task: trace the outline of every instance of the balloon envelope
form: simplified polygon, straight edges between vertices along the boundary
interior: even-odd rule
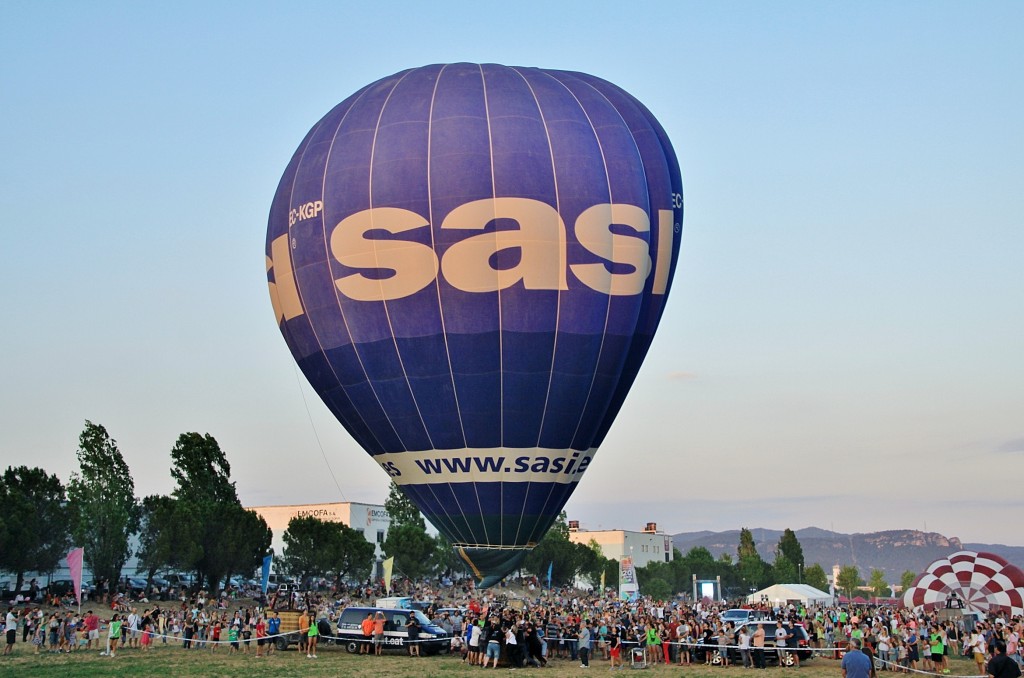
[[[371,83],[338,105],[311,129],[288,164],[272,204],[267,235],[267,272],[276,318],[291,352],[310,383],[340,422],[459,551],[484,586],[513,570],[551,526],[592,460],[632,384],[661,317],[677,259],[683,212],[682,187],[677,161],[663,129],[645,107],[619,87],[585,73],[462,63],[410,69]]]

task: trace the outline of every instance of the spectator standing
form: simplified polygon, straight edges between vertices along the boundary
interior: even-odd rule
[[[366,618],[361,623],[361,631],[364,637],[364,641],[360,646],[360,654],[368,654],[373,637],[373,627],[374,623],[373,616],[373,612],[368,612]]]
[[[1006,653],[1006,643],[1002,640],[996,640],[993,646],[993,655],[987,666],[987,675],[991,678],[1019,678],[1021,675],[1020,667]]]
[[[419,634],[420,626],[414,614],[410,614],[406,625],[409,655],[419,657],[420,655]]]
[[[861,651],[861,639],[851,639],[848,644],[848,650],[844,656],[841,665],[842,674],[843,678],[870,678],[873,672],[873,666],[870,658]]]
[[[386,621],[384,614],[382,612],[378,611],[375,616],[373,624],[373,642],[376,656],[382,655],[384,637],[384,633]]]
[[[114,613],[108,626],[107,643],[107,648],[103,655],[113,657],[115,656],[117,646],[121,637],[122,627],[122,622],[118,614]]]
[[[752,664],[751,660],[750,641],[750,635],[747,626],[743,625],[740,629],[739,634],[739,650],[744,668],[750,668]]]
[[[589,668],[589,658],[591,646],[591,635],[589,627],[587,623],[583,623],[580,628],[577,638],[578,642],[578,652],[581,662],[581,668]]]
[[[765,631],[763,625],[756,625],[754,633],[751,638],[753,649],[753,656],[755,668],[764,670],[766,669],[765,646]]]
[[[281,619],[276,611],[270,611],[267,621],[267,630],[268,634],[267,643],[268,644],[267,651],[268,655],[272,654],[275,648],[275,639],[280,631]]]
[[[14,613],[14,607],[10,605],[5,617],[5,630],[6,642],[3,655],[9,655],[13,653],[14,645],[16,641],[17,629],[17,617]]]
[[[307,633],[307,658],[317,659],[316,653],[319,635],[319,627],[314,616],[310,621]]]

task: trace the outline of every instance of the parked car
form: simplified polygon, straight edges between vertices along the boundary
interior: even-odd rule
[[[60,596],[64,596],[69,594],[74,595],[74,582],[69,578],[65,579],[51,579],[46,588],[47,595],[51,596],[55,595]],[[93,592],[93,586],[87,582],[83,581],[81,585],[81,591],[83,599]]]
[[[12,601],[16,599],[19,593],[15,591],[16,581],[14,580],[0,582],[0,596],[5,601]],[[24,582],[21,589],[20,594],[25,601],[31,597],[31,586],[29,582]]]
[[[763,611],[741,608],[728,609],[719,616],[723,623],[732,623],[737,629],[740,625],[757,620],[764,619],[765,615]]]
[[[137,577],[129,577],[126,582],[126,586],[129,592],[134,595],[143,594],[146,592],[147,586],[147,582],[145,578]]]
[[[194,582],[193,576],[189,574],[173,573],[169,573],[163,578],[167,581],[168,585],[179,589],[184,588],[186,589],[192,586]]]

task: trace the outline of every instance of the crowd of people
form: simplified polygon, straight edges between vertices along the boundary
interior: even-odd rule
[[[950,656],[972,657],[979,675],[1012,678],[1011,669],[1021,667],[1020,639],[1024,629],[1024,619],[996,616],[974,623],[973,618],[886,606],[758,606],[750,615],[760,621],[734,624],[720,618],[727,606],[704,601],[619,600],[613,591],[596,592],[571,589],[542,590],[532,578],[505,587],[476,591],[469,580],[454,582],[397,582],[396,588],[422,607],[430,622],[450,636],[452,653],[466,663],[494,669],[497,665],[542,667],[553,661],[578,662],[583,669],[600,660],[613,670],[630,665],[673,665],[710,664],[763,670],[769,661],[785,667],[799,667],[802,656],[842,657],[850,678],[860,678],[858,653],[868,659],[873,671],[948,673]],[[370,606],[383,591],[375,584],[271,600],[262,599],[230,607],[223,598],[209,599],[201,592],[172,602],[119,608],[110,616],[29,605],[11,606],[5,616],[6,655],[11,653],[18,638],[36,653],[98,650],[110,658],[125,650],[146,652],[156,645],[267,656],[273,653],[281,622],[278,606],[300,610],[300,651],[315,659],[319,637],[336,638],[335,623],[347,606]],[[369,613],[361,628],[366,639],[360,652],[382,654],[383,618]],[[419,654],[419,624],[412,618],[402,644],[413,656]]]

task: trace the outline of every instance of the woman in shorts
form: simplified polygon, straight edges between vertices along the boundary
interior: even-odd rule
[[[266,642],[267,630],[266,624],[262,616],[258,616],[256,619],[255,628],[255,633],[257,645],[256,653],[256,657],[261,657],[264,655],[263,648]]]
[[[608,650],[610,662],[610,666],[612,670],[622,666],[621,653],[621,643],[618,631],[614,628],[609,628],[607,635]]]
[[[319,630],[317,622],[314,615],[310,622],[308,631],[307,632],[307,658],[317,659],[316,652]]]

